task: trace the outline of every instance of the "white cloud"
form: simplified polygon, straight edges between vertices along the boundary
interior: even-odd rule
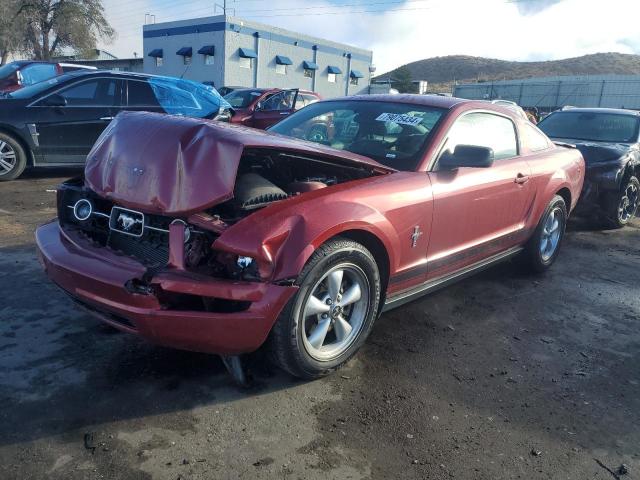
[[[393,11],[379,13],[361,11],[380,9],[379,2],[361,2],[362,6],[338,8],[325,0],[314,0],[311,4],[284,0],[273,0],[269,2],[253,2],[237,8],[238,16],[373,50],[379,74],[409,62],[435,56],[462,54],[514,60],[537,60],[567,58],[590,53],[613,51],[625,53],[640,53],[640,30],[635,19],[640,18],[640,3],[636,0],[609,0],[605,3],[593,0],[564,0],[557,2],[544,0],[544,10],[523,9],[519,2],[500,0],[412,0],[390,6]],[[167,7],[167,0],[143,0],[143,4],[137,2],[128,16],[126,11],[115,12],[109,4],[122,4],[123,0],[105,0],[105,7],[114,27],[120,31],[119,40],[111,48],[118,56],[130,56],[132,51],[141,52],[141,31],[145,11],[155,13],[158,21],[212,15],[211,3],[196,1],[185,12],[184,3]],[[347,15],[313,15],[313,12],[360,11]],[[264,9],[266,4],[271,11],[249,13],[249,10]],[[357,2],[351,0],[344,3],[351,5]]]

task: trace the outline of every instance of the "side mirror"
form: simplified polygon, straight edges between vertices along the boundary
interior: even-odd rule
[[[438,167],[443,170],[451,170],[462,167],[479,168],[487,168],[492,166],[494,158],[494,153],[491,148],[473,145],[457,145],[454,150],[453,154],[446,152],[443,153],[438,162]]]
[[[63,107],[67,106],[67,102],[66,98],[59,94],[52,94],[46,98],[42,101],[41,105],[45,106],[54,107]]]

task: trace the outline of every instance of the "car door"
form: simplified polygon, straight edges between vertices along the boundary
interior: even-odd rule
[[[514,246],[518,244],[526,234],[524,227],[527,213],[533,202],[534,192],[530,180],[530,167],[520,154],[516,126],[509,117],[490,112],[476,111],[462,114],[453,124],[448,132],[431,172],[434,201],[433,221],[427,260],[430,278],[447,274]],[[487,168],[476,168],[462,167],[450,170],[438,168],[438,159],[446,153],[452,153],[457,145],[472,145],[492,148],[493,152],[493,164]]]
[[[267,99],[260,102],[253,115],[253,128],[265,129],[286,117],[295,111],[294,109],[298,94],[298,89],[292,89],[290,90],[285,90],[273,95]]]
[[[36,125],[40,150],[44,164],[82,164],[94,143],[115,115],[120,98],[121,80],[106,77],[81,80],[47,95],[34,103],[31,108],[35,109]]]

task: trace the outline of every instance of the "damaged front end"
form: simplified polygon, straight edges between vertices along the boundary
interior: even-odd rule
[[[577,210],[579,214],[589,214],[595,209],[600,209],[603,204],[603,196],[612,192],[618,192],[622,189],[623,180],[636,171],[640,171],[640,152],[637,147],[626,144],[582,143],[575,143],[576,148],[583,154],[586,165],[585,180]]]
[[[244,227],[251,238],[253,212],[339,184],[382,173],[385,169],[366,159],[348,158],[340,160],[316,147],[251,130],[188,119],[149,114],[131,113],[119,116],[98,141],[88,159],[85,176],[65,182],[58,190],[58,221],[40,227],[36,234],[40,256],[49,277],[83,306],[117,328],[136,333],[158,343],[179,348],[229,355],[253,351],[263,343],[275,320],[296,289],[291,283],[274,277],[275,251],[278,247],[279,237],[265,238],[260,248],[251,251],[220,241],[231,226]]]

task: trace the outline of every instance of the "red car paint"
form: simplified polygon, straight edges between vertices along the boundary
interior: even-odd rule
[[[263,343],[284,305],[296,292],[295,280],[313,251],[335,235],[348,235],[374,249],[384,278],[387,300],[417,286],[527,242],[552,197],[560,192],[567,200],[571,211],[578,200],[584,176],[584,161],[577,150],[553,145],[532,152],[523,133],[528,123],[509,111],[489,103],[440,97],[397,96],[354,97],[349,100],[415,103],[448,109],[437,126],[415,172],[399,172],[357,155],[306,142],[236,126],[198,120],[136,113],[120,116],[97,143],[87,162],[85,187],[123,207],[177,217],[198,228],[220,234],[210,248],[223,254],[250,256],[257,261],[260,281],[240,281],[203,275],[185,267],[184,223],[172,223],[169,236],[170,257],[166,268],[150,271],[135,260],[88,241],[84,236],[55,222],[40,227],[36,233],[38,249],[48,277],[110,324],[167,346],[207,352],[228,354],[254,351]],[[358,164],[374,173],[370,176],[315,190],[275,202],[230,225],[202,210],[233,195],[233,181],[242,152],[252,147],[300,153],[347,166]],[[472,111],[494,112],[511,119],[519,132],[520,155],[485,169],[459,168],[454,171],[431,171],[431,166],[451,125],[460,115]],[[249,308],[231,313],[167,308],[160,299],[171,293],[247,302]],[[146,291],[131,290],[130,281],[144,281]]]
[[[273,89],[245,89],[256,92],[260,92],[249,105],[244,108],[234,108],[234,113],[229,122],[259,129],[265,129],[281,120],[304,106],[304,102],[298,99],[299,96],[312,97],[317,100],[322,99],[317,93],[309,91],[296,89],[296,96],[293,101],[293,108],[274,110],[269,110],[259,109],[258,105],[265,102],[269,98],[276,94],[287,91],[286,89],[271,88]],[[231,94],[241,91],[244,89],[237,89]]]
[[[353,153],[340,151],[315,143],[301,141],[245,127],[232,125],[222,122],[206,122],[187,117],[173,117],[169,122],[165,115],[142,112],[122,112],[111,123],[104,134],[99,138],[88,156],[85,172],[86,185],[94,192],[123,206],[155,213],[176,216],[199,212],[232,197],[239,161],[246,148],[264,148],[290,152],[311,154],[350,164],[365,164],[389,173],[393,170],[365,157]],[[145,158],[153,158],[154,162],[144,162]],[[131,174],[142,170],[142,174]]]

